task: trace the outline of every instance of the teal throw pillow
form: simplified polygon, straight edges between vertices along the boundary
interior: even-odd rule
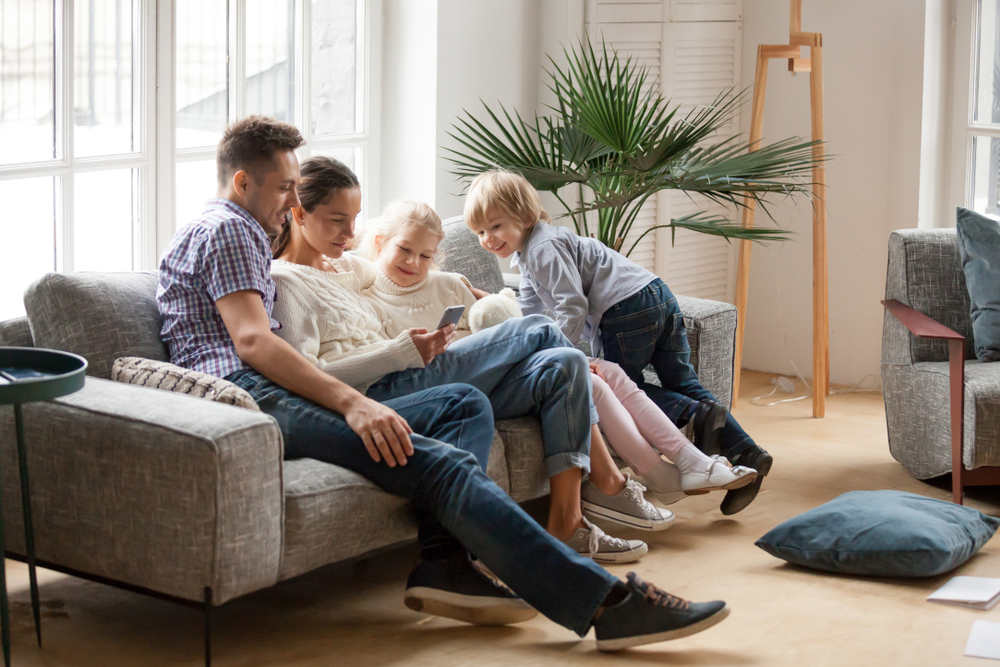
[[[962,263],[971,302],[971,314],[974,340],[977,358],[982,362],[1000,361],[1000,225],[997,221],[960,206],[957,210],[957,231]]]
[[[946,572],[965,562],[993,536],[1000,524],[1000,520],[970,508],[905,492],[884,490],[850,492],[780,524],[757,541],[756,545],[773,556],[797,565],[831,572],[888,577],[928,577]]]

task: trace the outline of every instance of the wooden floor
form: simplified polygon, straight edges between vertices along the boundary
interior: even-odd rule
[[[592,636],[584,639],[542,618],[508,628],[476,628],[411,612],[402,605],[402,592],[415,550],[406,548],[351,565],[334,566],[230,603],[214,613],[216,666],[276,665],[309,666],[330,665],[503,665],[520,667],[570,665],[701,665],[726,666],[957,665],[976,661],[961,656],[970,629],[976,618],[1000,622],[1000,607],[984,613],[931,604],[923,599],[952,575],[917,581],[895,581],[826,575],[786,566],[756,548],[752,543],[774,525],[852,489],[899,489],[945,499],[946,489],[912,480],[888,453],[881,395],[871,393],[830,396],[825,420],[810,419],[810,400],[768,408],[751,406],[741,399],[734,413],[756,440],[775,455],[775,466],[756,502],[735,517],[723,517],[717,508],[721,493],[692,498],[672,506],[679,519],[673,528],[650,537],[650,553],[635,565],[610,568],[621,576],[631,569],[670,592],[697,600],[726,599],[734,611],[721,625],[695,636],[612,655],[597,653]],[[35,647],[24,565],[7,562],[14,617],[13,665],[37,666],[202,665],[202,617],[196,610],[47,572],[42,579],[44,649]],[[994,540],[957,573],[994,577],[1000,575],[1000,540]],[[994,490],[982,490],[968,503],[992,515],[1000,515],[1000,498]],[[768,375],[745,374],[744,396],[766,393]]]

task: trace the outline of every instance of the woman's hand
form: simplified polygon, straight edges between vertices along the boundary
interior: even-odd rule
[[[425,366],[431,363],[435,357],[445,351],[455,337],[455,325],[448,325],[429,334],[426,329],[410,329],[409,334],[422,358]]]
[[[599,366],[596,362],[590,360],[589,364],[591,372],[599,377],[603,380],[606,380]]]
[[[475,297],[478,300],[491,295],[490,293],[479,289],[474,287],[470,287],[471,292]]]

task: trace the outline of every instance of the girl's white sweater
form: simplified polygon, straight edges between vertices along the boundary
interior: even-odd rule
[[[407,369],[424,367],[423,359],[405,328],[391,338],[384,332],[388,318],[375,301],[362,295],[362,290],[371,286],[378,270],[373,263],[353,255],[345,255],[339,260],[327,260],[338,272],[333,273],[281,260],[273,260],[271,271],[277,287],[273,316],[283,326],[277,333],[322,370],[364,393],[370,386],[389,373]]]
[[[465,277],[456,273],[432,271],[421,281],[411,287],[401,287],[395,284],[379,267],[372,285],[365,293],[372,297],[386,314],[386,334],[393,337],[410,328],[423,328],[433,332],[447,307],[465,304],[466,309],[456,328],[456,339],[470,334],[468,319],[469,310],[477,299],[471,291],[471,285]]]

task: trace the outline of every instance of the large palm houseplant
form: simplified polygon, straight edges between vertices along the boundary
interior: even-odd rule
[[[729,124],[747,99],[747,92],[722,91],[712,105],[698,107],[683,115],[660,94],[657,86],[647,85],[647,71],[603,44],[598,51],[587,41],[570,51],[564,50],[567,65],[561,66],[550,56],[551,69],[544,69],[556,100],[548,115],[525,117],[500,105],[499,113],[484,103],[489,119],[484,122],[467,111],[453,125],[450,135],[462,146],[447,150],[453,173],[467,185],[478,173],[499,167],[522,174],[537,190],[551,192],[566,210],[558,217],[570,217],[579,235],[594,236],[608,246],[628,256],[644,235],[658,228],[687,229],[724,238],[763,241],[788,239],[788,231],[774,227],[746,227],[721,215],[698,212],[647,229],[626,248],[622,246],[644,203],[659,191],[673,189],[703,196],[734,211],[751,200],[765,211],[770,196],[789,196],[808,191],[815,162],[813,142],[792,138],[749,150],[739,136],[720,139],[717,131]]]

